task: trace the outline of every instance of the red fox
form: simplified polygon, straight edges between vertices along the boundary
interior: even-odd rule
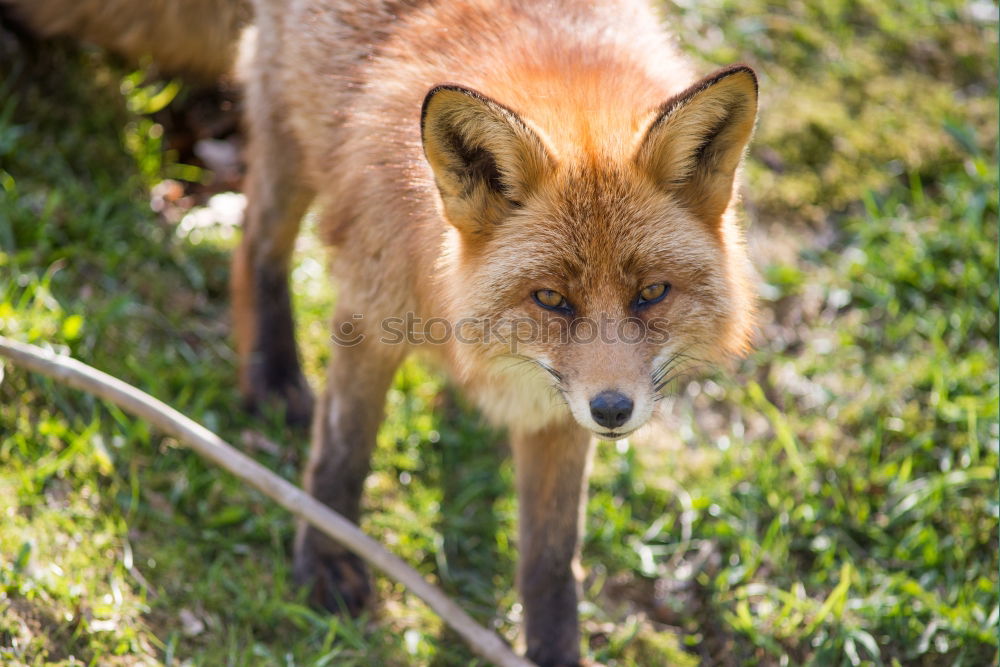
[[[255,0],[256,37],[245,77],[249,150],[245,234],[233,262],[233,307],[243,393],[252,401],[283,400],[292,419],[313,417],[313,443],[304,482],[314,495],[355,522],[388,387],[401,360],[418,348],[442,364],[489,418],[510,433],[519,502],[519,586],[524,605],[527,657],[541,665],[568,665],[580,662],[576,570],[592,441],[624,438],[647,422],[671,377],[690,359],[721,361],[747,350],[754,314],[753,276],[737,218],[734,182],[757,117],[757,80],[751,68],[737,64],[698,80],[661,28],[647,1],[432,0]],[[315,408],[297,357],[287,275],[300,219],[314,201],[319,207],[325,239],[336,249],[332,269],[340,288],[332,330],[337,333],[324,394]],[[372,593],[362,561],[308,526],[301,526],[295,543],[295,572],[319,606],[360,610]],[[404,335],[394,335],[389,323],[408,322]]]

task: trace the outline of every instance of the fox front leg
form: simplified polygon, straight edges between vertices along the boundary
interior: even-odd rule
[[[576,575],[583,525],[583,512],[592,451],[591,434],[571,421],[528,434],[515,434],[512,439],[519,507],[519,552],[518,581],[525,612],[525,632],[527,640],[527,657],[542,667],[580,664],[580,637],[577,612],[579,582]]]
[[[378,428],[383,418],[385,397],[395,371],[406,352],[402,346],[385,346],[370,333],[359,332],[353,344],[335,346],[328,369],[326,391],[318,407],[314,421],[310,458],[304,475],[305,488],[316,498],[355,523],[359,520],[362,490],[368,474]],[[295,543],[294,573],[297,583],[308,586],[310,603],[334,612],[344,609],[352,615],[359,614],[369,602],[372,593],[367,569],[360,558],[324,534],[301,521]],[[352,322],[345,305],[335,318],[335,330],[344,330],[340,324]]]

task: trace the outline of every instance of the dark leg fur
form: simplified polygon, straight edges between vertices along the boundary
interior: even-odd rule
[[[284,266],[258,266],[253,275],[254,300],[257,305],[255,312],[255,344],[246,369],[251,394],[247,397],[248,407],[253,408],[263,400],[274,397],[284,403],[286,420],[292,424],[307,425],[312,417],[313,398],[307,382],[301,370],[295,337],[287,270]]]
[[[578,556],[583,525],[582,508],[585,501],[591,446],[591,435],[574,423],[546,428],[540,432],[512,437],[518,491],[520,524],[519,535],[519,586],[525,610],[525,630],[527,641],[527,657],[541,666],[577,665],[580,660],[580,637],[577,614],[578,583],[574,570]]]

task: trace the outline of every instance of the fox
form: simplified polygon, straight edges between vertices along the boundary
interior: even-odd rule
[[[312,436],[303,482],[310,494],[356,523],[360,518],[362,495],[390,383],[403,360],[415,353],[439,367],[509,439],[518,500],[517,583],[522,604],[526,657],[540,665],[581,665],[579,620],[580,555],[589,472],[596,442],[624,439],[649,422],[674,377],[694,360],[721,365],[748,352],[755,324],[755,276],[740,217],[739,173],[757,118],[758,80],[752,67],[737,63],[699,78],[648,0],[372,0],[254,0],[241,63],[248,137],[245,220],[232,265],[232,303],[241,392],[250,405],[278,402],[292,421],[311,422]],[[303,215],[316,209],[322,238],[331,247],[330,276],[338,287],[325,389],[316,399],[302,371],[291,305],[289,270]],[[298,526],[293,549],[293,574],[317,607],[358,613],[373,601],[369,573],[361,559],[307,524]],[[117,0],[146,18],[170,3]],[[21,5],[96,7],[102,3],[62,0],[13,1]],[[388,336],[386,323],[403,321],[425,335]],[[240,4],[213,0],[205,5],[242,17]]]

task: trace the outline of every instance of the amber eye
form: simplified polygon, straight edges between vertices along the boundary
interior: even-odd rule
[[[539,290],[533,293],[532,296],[536,303],[542,307],[549,310],[564,311],[570,310],[570,306],[564,297],[559,293],[554,290]]]
[[[650,305],[658,302],[664,298],[670,289],[670,285],[666,283],[658,283],[643,288],[639,293],[637,300],[636,305],[640,307]]]

